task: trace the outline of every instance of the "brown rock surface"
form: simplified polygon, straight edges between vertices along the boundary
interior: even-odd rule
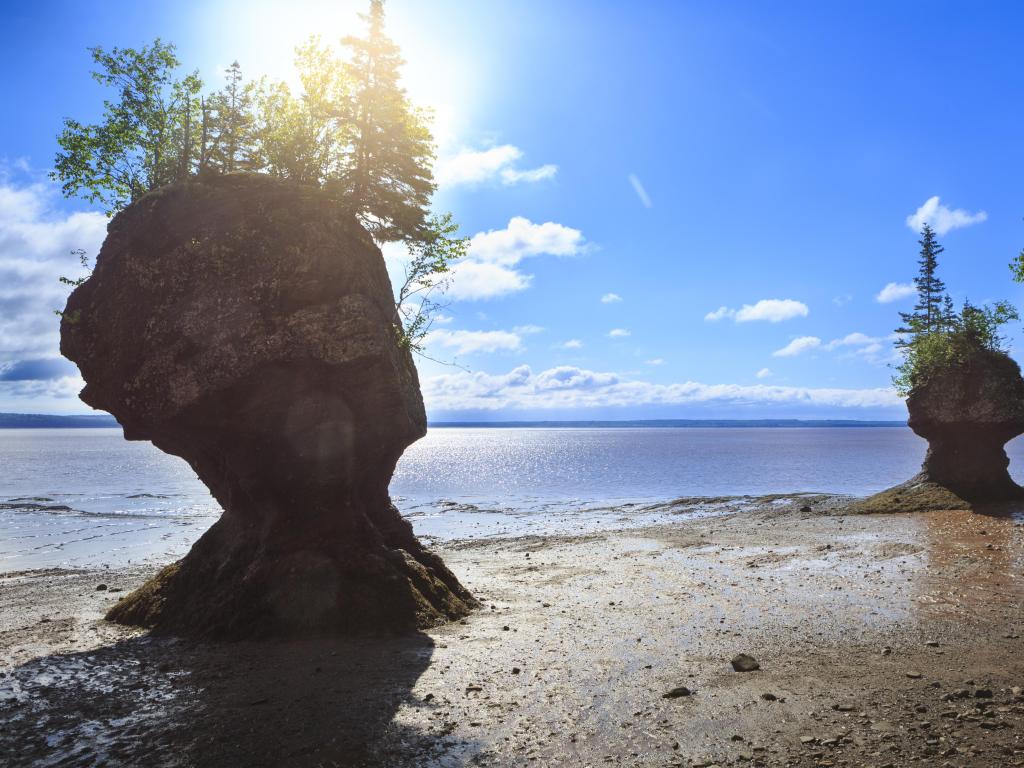
[[[61,351],[78,365],[86,382],[82,401],[115,415],[129,440],[145,440],[187,460],[224,509],[223,515],[186,556],[118,603],[107,615],[111,620],[201,636],[240,637],[327,631],[401,630],[432,625],[467,614],[474,601],[438,557],[423,548],[389,500],[388,484],[402,450],[425,433],[426,420],[413,361],[396,340],[391,288],[381,254],[365,231],[318,190],[254,175],[229,176],[174,186],[147,195],[113,218],[93,275],[70,296],[61,329]]]
[[[978,502],[998,502],[1024,498],[1024,490],[1013,481],[1008,471],[1009,461],[1004,448],[1005,443],[1024,432],[1024,382],[1018,365],[1004,353],[977,349],[963,360],[933,372],[924,382],[913,389],[908,398],[909,426],[929,443],[921,473],[906,483],[866,499],[861,505],[861,511],[915,511],[933,509],[965,509]]]

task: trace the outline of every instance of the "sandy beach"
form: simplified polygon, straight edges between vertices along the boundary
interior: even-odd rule
[[[742,512],[691,520],[692,510],[736,503],[729,500],[678,500],[665,507],[679,522],[575,536],[486,538],[445,543],[439,552],[484,606],[466,620],[411,637],[264,643],[205,644],[150,636],[100,620],[112,601],[150,576],[154,568],[24,571],[0,576],[0,752],[6,765],[297,766],[746,765],[783,766],[1024,766],[1024,517],[1007,512],[852,515],[845,497],[803,496],[752,500]],[[729,661],[742,652],[757,660],[756,671],[735,672]]]

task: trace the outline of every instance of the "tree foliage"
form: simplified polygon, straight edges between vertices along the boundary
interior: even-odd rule
[[[998,301],[991,305],[976,306],[965,300],[961,311],[957,313],[942,281],[937,276],[938,256],[944,251],[930,226],[926,224],[920,238],[919,274],[914,280],[919,296],[913,312],[900,314],[903,324],[897,331],[898,337],[897,345],[904,355],[892,380],[898,391],[904,395],[924,383],[937,371],[963,364],[979,351],[1005,352],[1006,340],[1001,334],[1001,328],[1008,323],[1019,319],[1018,311],[1008,302]]]
[[[418,351],[449,277],[449,265],[466,252],[450,214],[431,216],[434,150],[429,113],[413,107],[400,84],[401,52],[385,33],[383,0],[370,0],[369,12],[361,17],[366,25],[366,35],[344,37],[335,49],[314,37],[295,51],[300,88],[296,93],[287,83],[266,80],[247,81],[237,60],[227,69],[224,87],[207,93],[197,72],[177,76],[180,65],[174,46],[158,39],[140,48],[91,49],[95,80],[113,90],[114,96],[105,102],[102,119],[92,126],[67,118],[60,136],[53,177],[61,183],[64,194],[102,204],[110,216],[151,190],[201,174],[252,171],[322,188],[344,209],[355,215],[379,243],[403,241],[412,257],[406,282],[396,295],[403,343]]]

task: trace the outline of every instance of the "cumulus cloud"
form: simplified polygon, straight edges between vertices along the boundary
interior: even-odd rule
[[[564,342],[559,346],[564,349],[581,349],[584,345],[582,341],[578,339],[571,339]]]
[[[589,408],[626,406],[712,404],[725,405],[786,404],[858,408],[899,406],[902,401],[892,388],[856,389],[795,387],[766,385],[707,384],[690,381],[670,384],[657,384],[628,378],[615,373],[590,371],[571,366],[561,366],[536,373],[523,364],[504,374],[459,371],[431,377],[423,381],[424,400],[432,411],[479,411]]]
[[[940,203],[940,196],[933,196],[926,201],[916,212],[906,217],[906,225],[917,233],[928,223],[938,235],[943,235],[952,230],[987,221],[987,213],[983,211],[971,213],[964,209],[952,209]]]
[[[522,150],[513,145],[507,144],[482,150],[464,149],[452,156],[440,158],[435,169],[435,178],[439,187],[443,188],[464,185],[471,185],[498,179],[507,185],[536,182],[552,178],[557,174],[558,166],[550,163],[533,169],[520,169],[513,166],[523,155]]]
[[[615,328],[608,332],[609,338],[622,338],[629,337],[632,333],[627,329],[619,328]]]
[[[822,345],[821,339],[814,336],[804,336],[796,338],[791,341],[784,347],[773,352],[773,356],[778,357],[792,357],[817,348]]]
[[[901,283],[891,282],[886,284],[876,296],[877,303],[890,303],[914,295],[917,290],[914,283]]]
[[[6,408],[19,407],[16,400],[70,397],[77,393],[82,383],[73,367],[59,358],[59,320],[53,310],[63,308],[69,288],[58,281],[59,276],[78,277],[84,273],[71,249],[83,248],[91,257],[97,253],[105,234],[107,219],[99,213],[68,213],[59,209],[59,193],[54,186],[31,178],[23,165],[14,171],[0,168],[0,397]]]
[[[634,174],[630,174],[628,178],[634,190],[644,207],[650,209],[653,205],[652,200],[638,177]]]
[[[895,338],[895,334],[885,337],[875,337],[859,332],[854,332],[842,337],[831,341],[822,348],[829,350],[844,350],[849,355],[862,358],[867,361],[875,364],[893,362],[897,359],[897,354],[889,345]]]
[[[746,304],[737,310],[724,306],[705,314],[705,321],[713,322],[728,318],[732,318],[737,323],[762,321],[776,323],[799,317],[806,317],[809,313],[809,308],[802,302],[790,299],[762,299],[753,304]]]
[[[648,365],[655,366],[659,366],[664,364],[665,360],[661,358],[652,358],[654,359],[649,359],[644,362]]]
[[[440,329],[429,332],[424,339],[424,344],[431,348],[439,347],[461,355],[479,353],[492,353],[500,351],[518,351],[521,347],[521,336],[515,332],[503,331],[477,331]]]
[[[555,222],[535,223],[524,217],[513,217],[505,228],[477,233],[469,241],[466,258],[451,268],[448,296],[457,300],[476,300],[492,298],[524,290],[531,284],[532,276],[515,269],[526,258],[547,255],[564,257],[577,255],[586,251],[587,245],[581,231]]]
[[[755,374],[756,378],[761,379],[769,378],[773,375],[771,370],[768,368],[762,368]]]
[[[606,304],[615,303],[619,303],[623,301],[622,297],[615,293],[610,292],[603,295],[600,300],[601,302]]]

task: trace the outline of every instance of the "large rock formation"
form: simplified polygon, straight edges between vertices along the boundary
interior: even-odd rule
[[[425,433],[426,421],[414,365],[393,331],[397,319],[383,257],[366,232],[318,190],[254,175],[233,175],[165,188],[142,198],[113,218],[92,276],[70,296],[61,326],[61,351],[78,365],[86,382],[81,400],[115,415],[129,440],[151,440],[158,448],[187,460],[224,509],[223,515],[183,559],[116,604],[108,619],[186,634],[223,637],[276,635],[315,631],[403,630],[431,625],[466,614],[475,602],[437,556],[424,549],[389,500],[388,484],[403,449]]]
[[[867,511],[894,511],[928,509],[969,508],[980,502],[994,502],[1024,498],[1024,490],[1013,481],[1008,472],[1009,460],[1004,449],[1004,444],[1024,431],[1024,381],[1017,363],[1001,352],[977,349],[958,362],[930,372],[925,381],[914,388],[907,399],[909,426],[929,443],[921,473],[906,483],[865,500],[861,507]]]

